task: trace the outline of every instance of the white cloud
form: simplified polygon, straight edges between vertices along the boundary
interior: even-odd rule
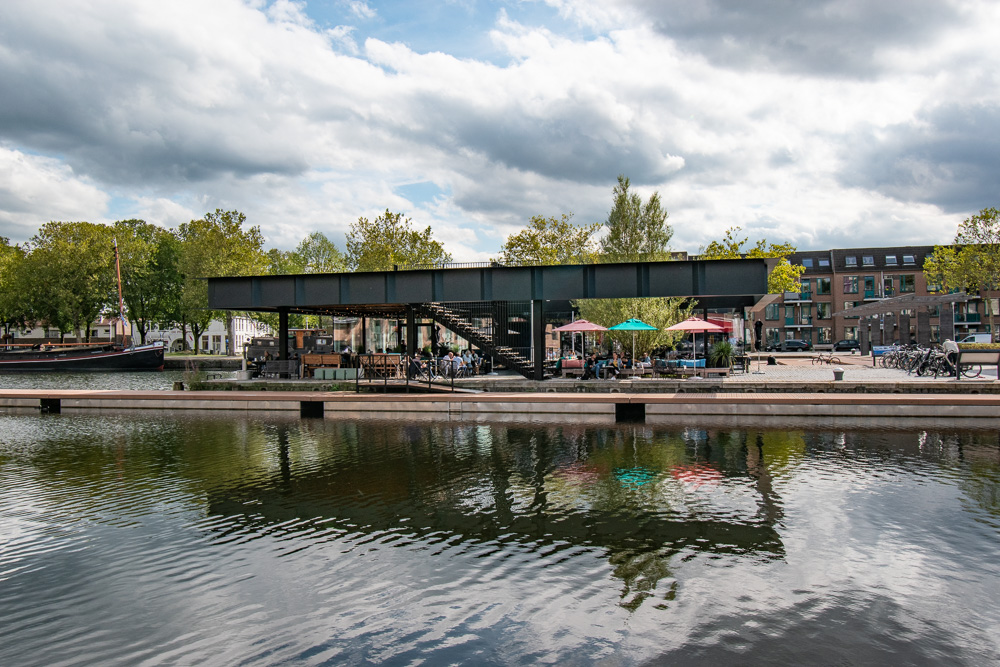
[[[218,207],[242,209],[274,245],[290,247],[313,228],[341,239],[351,221],[392,208],[432,226],[459,261],[486,257],[531,216],[574,212],[579,223],[605,219],[616,175],[626,173],[645,196],[659,188],[676,231],[674,247],[693,251],[735,224],[802,248],[899,242],[901,228],[913,243],[945,241],[963,212],[997,204],[993,159],[976,153],[977,136],[957,119],[978,107],[976,133],[1000,130],[1000,69],[989,29],[1000,17],[994,3],[944,6],[940,26],[917,19],[870,47],[873,60],[836,72],[818,62],[792,64],[782,49],[754,51],[772,28],[757,16],[732,51],[713,49],[669,27],[655,3],[547,2],[591,37],[519,19],[516,4],[501,12],[487,35],[503,57],[492,63],[449,55],[446,41],[437,52],[418,53],[405,44],[364,37],[352,26],[327,27],[311,18],[309,3],[178,0],[169,4],[108,0],[69,6],[54,0],[12,1],[0,6],[0,87],[17,93],[0,99],[0,141],[33,164],[41,187],[66,181],[59,208],[39,197],[8,196],[0,206],[0,233],[19,238],[48,219],[93,219],[109,202],[168,226]],[[708,0],[672,18],[702,35],[726,36],[733,30],[733,13]],[[847,30],[869,11],[857,3],[832,6],[829,29]],[[430,202],[406,200],[398,184],[431,182],[444,194]],[[361,1],[340,6],[357,18],[390,22]],[[809,22],[798,13],[782,23],[796,36],[812,34]],[[931,190],[906,186],[918,168],[935,176]],[[961,170],[913,159],[920,151]],[[878,21],[892,15],[892,8],[872,14]],[[952,145],[962,155],[942,157]],[[872,155],[894,156],[881,164]]]
[[[350,12],[354,15],[359,18],[368,20],[376,18],[378,14],[368,3],[363,0],[349,0],[348,5]]]
[[[109,196],[85,180],[77,177],[70,168],[56,159],[28,154],[0,146],[0,230],[15,241],[22,241],[33,235],[41,224],[50,221],[79,221],[104,222]]]

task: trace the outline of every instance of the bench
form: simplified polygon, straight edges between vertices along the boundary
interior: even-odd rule
[[[313,377],[316,369],[340,369],[342,362],[341,354],[326,354],[312,353],[302,355],[302,364],[303,368],[302,372],[304,377]]]
[[[299,378],[299,360],[273,360],[265,362],[261,372],[264,378],[293,379]]]
[[[1000,369],[1000,349],[982,349],[964,350],[960,348],[956,365],[956,380],[961,379],[962,370],[963,366],[986,365],[996,366]]]
[[[581,378],[584,373],[584,360],[580,359],[563,359],[561,365],[561,377],[564,378],[576,376]]]

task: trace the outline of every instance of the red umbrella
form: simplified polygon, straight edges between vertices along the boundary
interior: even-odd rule
[[[683,321],[665,329],[669,331],[682,331],[695,333],[698,332],[721,332],[725,330],[723,327],[696,317],[691,317]],[[696,363],[696,345],[693,345],[693,355]]]

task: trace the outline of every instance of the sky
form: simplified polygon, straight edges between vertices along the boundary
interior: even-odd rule
[[[342,245],[351,223],[389,209],[431,229],[457,262],[482,261],[498,255],[505,238],[526,226],[532,216],[572,215],[577,224],[606,221],[617,176],[624,173],[642,197],[659,192],[674,232],[671,248],[693,253],[738,225],[749,238],[791,243],[799,249],[949,243],[963,218],[1000,202],[1000,4],[993,0],[617,0],[392,0],[170,0],[2,0],[0,15],[0,234],[23,243],[47,220],[105,222],[137,217],[170,228],[218,209],[240,209],[273,247],[290,249],[315,230]]]

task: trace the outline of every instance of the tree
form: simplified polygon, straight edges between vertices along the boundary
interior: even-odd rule
[[[59,330],[62,337],[71,331],[85,332],[84,338],[90,340],[90,326],[111,302],[109,298],[115,285],[111,227],[85,222],[48,222],[28,243],[28,254],[23,263],[25,287],[30,286],[32,313],[36,319]]]
[[[9,239],[0,236],[0,321],[3,325],[5,337],[9,337],[11,326],[23,326],[29,320],[27,297],[30,293],[26,285],[22,285],[19,277],[23,272],[23,264],[26,253],[19,245],[10,245]]]
[[[746,249],[747,237],[738,240],[736,236],[741,230],[740,226],[727,229],[723,241],[713,241],[701,251],[700,258],[709,260],[724,259],[759,258],[781,258],[768,275],[768,293],[795,292],[800,291],[800,277],[805,270],[804,266],[791,264],[786,257],[796,251],[795,247],[788,244],[768,244],[765,239],[758,240],[753,247]]]
[[[506,265],[530,264],[537,265],[575,264],[593,262],[595,251],[594,236],[601,226],[600,222],[584,226],[573,225],[570,221],[572,214],[564,214],[559,218],[552,217],[548,218],[537,215],[532,217],[528,227],[514,235],[508,236],[501,250],[499,261]]]
[[[964,220],[957,229],[953,247],[941,246],[935,247],[933,254],[925,260],[924,269],[929,281],[933,281],[948,289],[964,289],[971,291],[991,292],[1000,288],[1000,211],[996,208],[986,208]],[[994,331],[994,311],[992,299],[986,298],[986,304],[990,330]]]
[[[144,344],[151,324],[169,324],[176,316],[183,283],[178,265],[180,249],[180,242],[174,233],[142,220],[131,219],[115,222],[114,233],[119,249],[123,297],[128,319],[140,336],[140,342]],[[117,293],[111,295],[112,304],[117,302]]]
[[[232,312],[226,311],[221,314],[208,310],[207,285],[203,278],[262,274],[268,266],[268,259],[263,249],[264,242],[259,227],[243,228],[246,218],[242,212],[217,210],[201,219],[182,224],[177,232],[181,243],[180,266],[184,282],[180,302],[180,315],[182,322],[191,326],[195,341],[195,354],[199,353],[199,336],[214,318],[221,315],[227,326],[227,352],[232,354]]]
[[[613,206],[604,225],[608,230],[607,234],[601,241],[601,252],[605,262],[657,261],[669,259],[669,242],[673,234],[672,228],[666,224],[668,213],[662,207],[658,192],[654,192],[645,204],[637,193],[629,192],[630,180],[623,175],[619,175],[617,184],[613,190],[614,199]]]
[[[446,263],[452,260],[451,255],[445,251],[443,245],[432,238],[432,230],[429,226],[422,232],[413,229],[410,218],[404,219],[402,213],[392,213],[388,209],[373,221],[361,217],[352,224],[346,241],[347,251],[346,263],[349,269],[355,271],[388,271],[397,266],[409,266]]]
[[[681,332],[666,331],[666,328],[691,316],[695,303],[677,297],[656,297],[652,298],[596,299],[575,301],[574,305],[579,311],[583,318],[606,327],[614,326],[631,318],[639,319],[647,324],[657,327],[656,331],[635,331],[636,350],[640,352],[648,352],[657,347],[672,345],[685,335]],[[603,334],[627,350],[632,351],[633,331],[608,331]]]
[[[322,233],[317,231],[306,236],[298,245],[293,254],[302,273],[332,273],[343,272],[347,270],[347,261],[344,255],[336,245]]]
[[[670,258],[668,246],[673,231],[666,223],[667,213],[662,207],[658,193],[654,193],[644,205],[638,194],[629,191],[630,181],[621,174],[613,191],[614,196],[612,208],[604,225],[609,231],[601,241],[602,261],[614,262],[649,261],[666,260]],[[682,335],[675,332],[667,332],[666,328],[689,316],[695,304],[679,297],[660,298],[598,299],[575,301],[574,305],[585,319],[609,327],[633,317],[658,328],[656,331],[638,331],[635,338],[638,351],[649,351],[656,347],[674,343]],[[609,338],[627,349],[631,349],[632,332],[606,332]]]

